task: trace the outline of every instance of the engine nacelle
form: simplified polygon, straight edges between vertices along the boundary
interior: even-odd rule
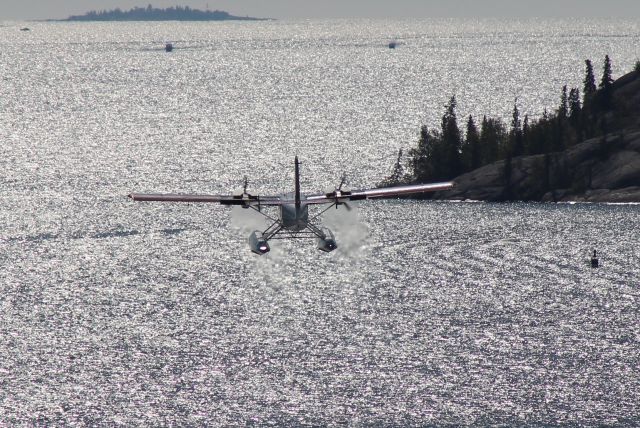
[[[256,254],[261,255],[265,254],[270,251],[270,248],[267,241],[263,236],[262,232],[258,231],[254,231],[249,237],[249,243],[251,251]]]
[[[325,238],[319,237],[317,241],[317,248],[322,251],[326,252],[330,252],[336,249],[337,245],[333,233],[327,228],[322,228],[321,230]]]

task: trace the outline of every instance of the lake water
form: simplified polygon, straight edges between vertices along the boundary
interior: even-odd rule
[[[274,242],[270,254],[260,258],[249,252],[246,238],[255,220],[244,211],[214,205],[134,203],[125,196],[132,191],[225,193],[239,188],[247,174],[252,192],[269,195],[292,188],[294,154],[302,159],[303,189],[314,193],[336,185],[344,172],[353,188],[371,187],[389,173],[398,149],[415,145],[420,125],[437,126],[449,97],[457,95],[459,117],[493,115],[508,121],[516,98],[522,112],[535,116],[558,105],[562,84],[581,87],[585,58],[592,58],[599,74],[606,53],[614,60],[614,78],[632,70],[639,55],[640,29],[635,21],[579,20],[536,21],[468,20],[335,20],[243,23],[0,23],[0,82],[0,425],[106,425],[111,426],[286,425],[416,426],[421,425],[640,425],[640,291],[639,206],[633,205],[492,204],[401,201],[362,202],[355,211],[332,210],[325,219],[335,231],[340,248],[329,255],[318,251],[312,241]],[[592,249],[599,249],[601,268],[592,270],[587,263]],[[163,52],[166,41],[174,42],[174,52]]]

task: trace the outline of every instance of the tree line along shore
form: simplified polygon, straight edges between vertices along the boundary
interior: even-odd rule
[[[531,121],[530,116],[521,114],[516,99],[509,126],[498,118],[483,117],[479,124],[471,115],[467,118],[463,132],[458,122],[455,96],[451,97],[443,115],[440,128],[435,130],[422,125],[418,143],[405,154],[401,148],[391,174],[379,184],[386,186],[410,183],[422,183],[454,179],[458,185],[453,190],[436,194],[437,199],[476,199],[494,201],[563,201],[640,202],[640,137],[637,133],[640,108],[640,60],[633,71],[614,82],[612,75],[611,59],[606,55],[601,77],[597,83],[591,60],[585,60],[585,74],[582,88],[562,88],[558,107],[552,112],[545,110],[541,117]]]
[[[150,3],[146,8],[136,7],[126,11],[117,8],[112,10],[90,11],[82,15],[73,15],[63,21],[166,21],[170,20],[185,21],[213,21],[236,20],[263,20],[259,18],[234,16],[225,11],[215,10],[214,11],[194,9],[187,6],[182,7],[178,6],[166,8],[154,8]]]

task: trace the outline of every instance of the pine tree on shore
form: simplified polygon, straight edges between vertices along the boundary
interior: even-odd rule
[[[561,121],[565,119],[569,116],[569,109],[568,92],[567,85],[564,85],[562,89],[561,100],[558,110],[558,117]]]
[[[433,172],[431,165],[432,165],[434,154],[434,147],[437,143],[438,136],[434,132],[429,130],[427,126],[421,126],[420,136],[417,147],[410,150],[409,153],[411,160],[412,173],[416,182],[427,182],[432,180]]]
[[[493,162],[502,159],[504,155],[504,149],[508,135],[504,124],[500,119],[488,118],[484,115],[481,127],[480,137],[482,157],[482,164],[485,165]]]
[[[575,131],[577,140],[581,141],[584,136],[584,132],[582,128],[583,120],[583,114],[582,107],[580,99],[580,93],[578,88],[572,88],[569,94],[569,121],[571,125]]]
[[[452,96],[447,107],[447,109],[442,119],[442,138],[444,162],[443,165],[447,170],[439,173],[440,178],[452,178],[463,172],[463,166],[461,149],[462,147],[462,137],[457,122],[456,110],[457,104],[455,96]]]
[[[530,122],[528,114],[525,115],[523,122],[522,130],[523,138],[523,147],[525,155],[532,155],[531,146],[531,139],[530,126]]]
[[[593,95],[597,89],[595,81],[595,77],[591,61],[588,58],[585,62],[586,66],[586,71],[585,75],[583,91],[585,99],[585,104]]]
[[[580,98],[580,92],[578,88],[571,88],[568,101],[569,105],[569,116],[571,121],[575,126],[575,121],[577,121],[581,115],[582,109]]]
[[[604,64],[603,69],[603,75],[600,84],[600,89],[606,90],[610,89],[613,82],[612,73],[612,68],[610,59],[608,55],[606,55]]]
[[[480,137],[476,124],[472,116],[470,115],[467,123],[465,144],[463,148],[463,154],[465,157],[466,169],[469,171],[479,168],[482,164]]]
[[[520,117],[520,113],[517,104],[517,98],[514,103],[514,107],[512,115],[511,131],[509,138],[509,146],[507,149],[507,154],[510,156],[521,156],[524,152],[524,143],[523,138],[522,123]]]
[[[612,73],[611,61],[608,55],[606,54],[603,69],[603,73],[600,85],[599,103],[601,108],[607,109],[611,107],[612,87],[613,82]]]

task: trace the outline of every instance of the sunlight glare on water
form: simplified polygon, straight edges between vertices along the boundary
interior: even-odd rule
[[[131,192],[229,193],[241,188],[246,174],[252,194],[276,194],[293,190],[293,155],[302,158],[302,190],[315,193],[336,187],[345,172],[351,189],[372,187],[389,173],[399,147],[413,147],[421,124],[438,127],[444,104],[456,94],[459,117],[494,115],[508,123],[516,96],[522,112],[535,116],[558,105],[561,86],[581,86],[585,58],[599,64],[607,53],[613,58],[615,77],[633,69],[640,35],[633,21],[463,21],[459,20],[353,21],[338,20],[212,23],[29,23],[32,32],[19,32],[22,23],[2,23],[0,61],[0,186],[0,308],[0,425],[215,425],[524,425],[639,425],[640,413],[638,206],[462,203],[403,201],[370,201],[326,213],[326,222],[334,231],[340,248],[326,255],[311,241],[276,241],[265,257],[250,253],[246,235],[260,225],[250,211],[213,205],[134,203],[125,196]],[[600,252],[601,268],[592,270],[587,262],[594,247]],[[170,55],[162,49],[168,40],[176,47]]]

